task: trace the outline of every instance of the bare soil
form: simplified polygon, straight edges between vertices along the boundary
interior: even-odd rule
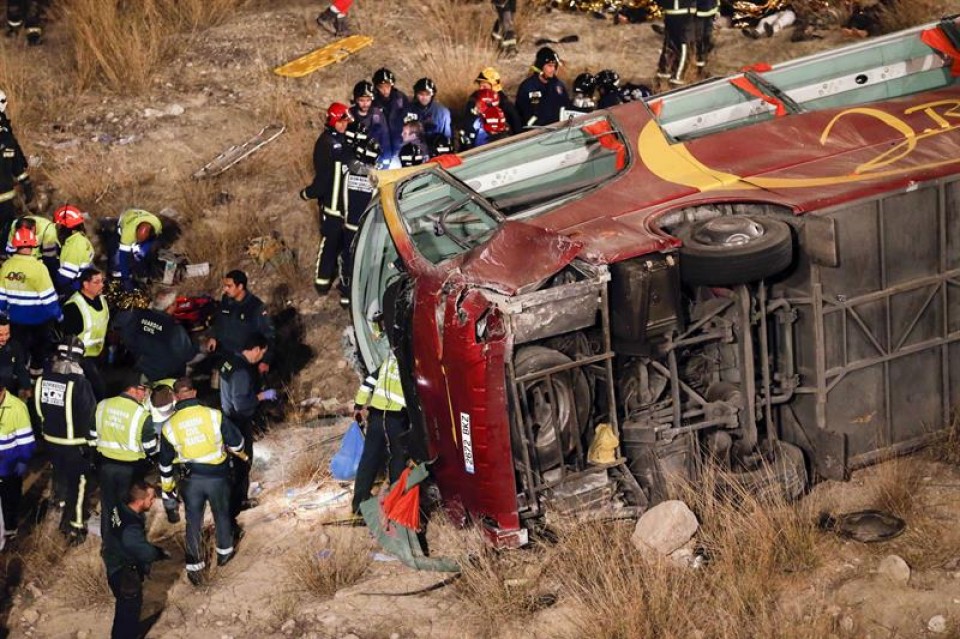
[[[262,484],[261,505],[241,516],[247,533],[231,566],[210,572],[210,584],[197,590],[183,576],[182,524],[168,525],[159,509],[151,516],[150,537],[173,553],[173,560],[158,564],[147,583],[145,615],[156,616],[150,637],[368,637],[561,636],[570,632],[565,615],[571,613],[560,587],[558,604],[514,624],[491,627],[452,586],[416,595],[400,596],[440,582],[444,576],[412,571],[397,562],[375,560],[376,546],[364,529],[324,524],[346,513],[316,506],[346,489],[320,475],[304,485],[304,472],[323,449],[328,456],[348,419],[313,420],[319,415],[345,414],[358,381],[340,341],[348,320],[333,295],[318,300],[310,285],[318,237],[316,204],[300,202],[296,192],[312,178],[311,149],[320,128],[322,110],[331,100],[346,100],[354,83],[382,65],[391,66],[405,88],[420,76],[449,77],[452,72],[443,62],[462,65],[462,87],[440,85],[440,95],[464,95],[477,69],[495,62],[512,91],[526,73],[537,39],[579,34],[579,43],[560,46],[569,79],[584,69],[616,68],[626,81],[649,82],[659,54],[660,38],[646,25],[617,26],[582,15],[557,12],[526,16],[519,58],[497,61],[493,49],[465,50],[438,38],[412,0],[358,0],[354,15],[355,31],[375,36],[376,43],[343,63],[297,81],[275,77],[269,69],[330,40],[311,23],[322,3],[300,0],[254,3],[198,36],[182,36],[175,56],[144,95],[119,96],[94,90],[77,94],[65,69],[67,37],[62,24],[51,24],[45,46],[31,51],[11,42],[0,42],[0,50],[45,79],[52,93],[35,114],[11,108],[21,141],[35,161],[37,182],[52,190],[52,202],[76,201],[99,217],[115,215],[128,206],[175,210],[182,233],[177,248],[195,262],[212,261],[212,277],[186,283],[186,289],[216,293],[217,275],[237,266],[250,272],[251,288],[285,318],[284,356],[293,361],[286,423],[276,424],[257,447],[261,458],[253,477]],[[919,481],[915,511],[908,516],[908,533],[894,541],[869,546],[850,541],[829,540],[820,568],[801,575],[782,605],[797,608],[812,621],[828,616],[834,637],[889,637],[960,636],[960,469],[920,456],[913,460]],[[6,622],[10,637],[74,638],[108,636],[112,613],[110,597],[79,595],[69,567],[97,563],[98,539],[93,535],[85,546],[56,553],[42,569],[29,538],[49,533],[49,520],[4,554],[8,579],[22,566],[24,578],[14,591]],[[342,534],[368,540],[370,564],[361,580],[326,599],[306,592],[291,576],[290,560],[305,547],[323,546]],[[776,62],[844,43],[837,30],[823,32],[824,39],[794,45],[786,32],[772,39],[750,40],[734,30],[719,31],[713,72],[723,73],[754,62]],[[288,126],[281,140],[216,180],[196,185],[188,176],[227,146],[241,142],[272,121]],[[849,483],[821,483],[808,498],[839,512],[876,504],[876,489],[889,479],[889,463],[856,473]],[[247,239],[275,230],[297,254],[294,266],[261,269],[242,253]],[[434,553],[459,556],[476,542],[472,534],[444,530],[434,534]],[[909,582],[898,585],[875,573],[886,554],[901,554],[914,570]],[[485,32],[493,18],[488,2],[463,7],[462,33]],[[945,617],[946,631],[935,636],[926,625],[937,614]],[[157,116],[145,110],[165,111],[177,104],[183,114]],[[778,636],[792,636],[792,629],[784,626]],[[697,604],[723,607],[722,600]]]

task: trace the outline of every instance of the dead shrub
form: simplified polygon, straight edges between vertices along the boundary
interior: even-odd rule
[[[313,446],[302,452],[294,459],[288,470],[285,481],[294,486],[302,486],[321,481],[330,477],[330,463],[333,453],[329,445],[317,445]]]
[[[954,413],[952,420],[940,439],[930,448],[930,452],[935,459],[951,464],[960,465],[960,414]]]
[[[114,93],[139,94],[149,87],[157,70],[169,57],[173,50],[173,36],[182,32],[195,32],[222,20],[232,11],[245,4],[247,0],[141,0],[135,3],[122,0],[67,0],[61,9],[70,32],[79,89],[86,89],[99,82]]]
[[[455,594],[472,613],[468,616],[476,632],[481,636],[498,636],[502,628],[509,624],[524,624],[540,607],[538,600],[541,589],[538,578],[535,551],[498,551],[485,544],[476,544],[474,552],[460,560],[461,576],[456,585]]]
[[[911,457],[895,457],[878,465],[871,471],[867,484],[869,495],[868,502],[871,508],[884,511],[909,521],[922,505],[921,492],[923,470],[918,460]]]
[[[59,571],[54,569],[59,565],[67,549],[67,545],[64,538],[55,527],[43,526],[37,528],[29,535],[19,540],[18,554],[22,560],[27,579],[34,579],[42,585],[50,585],[59,575]],[[49,514],[47,522],[53,518]]]
[[[697,515],[702,525],[695,539],[705,560],[697,570],[676,564],[668,558],[643,556],[631,543],[632,523],[576,523],[560,528],[560,541],[550,552],[545,575],[561,585],[561,600],[570,605],[571,636],[681,638],[695,636],[735,638],[770,637],[820,637],[829,634],[832,621],[820,612],[819,601],[804,602],[800,610],[789,609],[780,603],[796,574],[818,566],[822,540],[809,507],[772,495],[757,498],[744,486],[708,470],[702,482],[684,492],[684,498]],[[702,605],[709,602],[723,602],[717,606]]]
[[[940,0],[897,0],[882,8],[880,15],[881,28],[884,33],[893,32],[930,22],[942,15],[946,15],[949,11],[948,4]],[[955,4],[952,10],[955,11]]]
[[[288,564],[289,572],[295,584],[301,589],[321,598],[331,597],[339,590],[354,584],[362,578],[370,563],[370,546],[365,536],[350,530],[333,530],[328,538],[306,545],[293,555]]]
[[[60,572],[62,585],[78,602],[87,607],[96,607],[112,603],[114,598],[108,582],[105,567],[99,553],[99,547],[90,543],[86,543],[68,556],[63,562]]]

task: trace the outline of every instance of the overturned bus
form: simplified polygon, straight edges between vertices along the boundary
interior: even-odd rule
[[[922,445],[948,428],[960,388],[960,22],[948,20],[771,67],[764,66],[579,118],[422,166],[379,174],[378,191],[358,238],[351,313],[364,365],[376,368],[389,347],[371,326],[371,312],[382,309],[401,365],[412,419],[412,454],[427,461],[446,508],[481,525],[499,545],[522,544],[529,526],[550,513],[596,508],[623,514],[638,513],[670,495],[680,481],[695,481],[699,463],[708,456],[749,481],[772,467],[783,489],[795,496],[817,478],[844,479],[850,470]],[[588,463],[587,451],[600,425],[609,425],[620,444],[606,463]]]

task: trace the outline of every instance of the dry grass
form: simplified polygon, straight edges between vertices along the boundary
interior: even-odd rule
[[[88,542],[72,553],[68,560],[63,562],[60,572],[60,585],[75,598],[75,601],[86,607],[95,607],[110,604],[115,600],[107,580],[105,567],[99,553],[99,547],[92,543]]]
[[[22,560],[26,572],[25,581],[34,580],[44,586],[48,586],[59,577],[60,571],[55,569],[61,562],[63,557],[67,550],[67,546],[63,537],[54,525],[38,527],[32,534],[28,535],[19,542],[20,546],[18,552]],[[54,518],[48,514],[47,523]]]
[[[457,587],[479,634],[494,632],[501,623],[529,620],[539,607],[539,596],[551,590],[558,594],[571,637],[618,638],[648,637],[685,639],[694,636],[733,639],[763,637],[824,637],[832,631],[833,620],[822,612],[823,603],[810,598],[795,610],[782,604],[799,575],[813,571],[821,561],[824,539],[817,529],[811,508],[801,503],[788,503],[779,497],[756,498],[743,487],[709,474],[701,485],[687,492],[686,500],[702,523],[697,539],[706,561],[698,570],[679,566],[670,560],[643,557],[630,542],[633,522],[601,523],[565,522],[558,526],[559,542],[553,547],[525,553],[479,552],[463,562],[463,577]]]
[[[934,459],[955,465],[960,465],[960,414],[955,413],[951,421],[949,426],[943,434],[942,438],[931,446],[929,450]]]
[[[942,0],[897,0],[890,8],[882,11],[880,19],[883,32],[888,33],[904,29],[936,20],[940,16],[956,12],[956,5]]]
[[[350,530],[333,530],[328,538],[307,545],[293,555],[288,562],[288,571],[298,588],[321,598],[332,597],[338,590],[357,583],[365,573],[370,563],[370,543],[363,534]]]
[[[922,501],[920,497],[923,478],[923,469],[919,459],[912,457],[897,457],[879,464],[871,473],[871,479],[868,489],[868,501],[871,508],[887,512],[903,519],[908,520],[922,508]]]
[[[287,483],[293,486],[302,486],[330,478],[330,462],[334,452],[329,445],[315,445],[309,449],[300,453],[289,467],[285,478]]]
[[[185,32],[196,32],[221,21],[239,7],[246,4],[246,0],[140,0],[136,2],[121,0],[67,0],[61,9],[70,33],[78,88],[86,89],[98,84],[118,93],[134,94],[141,93],[149,87],[155,73],[174,51],[174,35]]]

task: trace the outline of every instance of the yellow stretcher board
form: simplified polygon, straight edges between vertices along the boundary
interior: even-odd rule
[[[274,73],[281,76],[295,78],[303,77],[319,69],[342,61],[354,53],[372,44],[374,38],[367,36],[353,35],[312,51],[274,69]]]

